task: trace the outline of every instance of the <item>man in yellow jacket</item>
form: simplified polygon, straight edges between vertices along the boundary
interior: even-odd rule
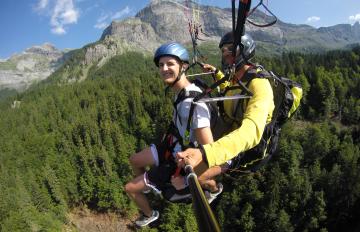
[[[222,61],[223,69],[224,69],[235,63],[236,70],[232,79],[222,84],[220,88],[227,96],[241,93],[241,88],[234,89],[228,87],[243,85],[252,93],[252,97],[248,99],[232,100],[228,100],[223,102],[224,113],[222,119],[222,124],[217,127],[222,129],[221,138],[214,142],[203,146],[199,148],[190,148],[177,154],[177,160],[180,165],[189,164],[194,167],[204,163],[210,168],[204,173],[208,173],[207,177],[210,177],[232,168],[238,168],[241,164],[245,169],[247,164],[257,160],[262,159],[264,154],[253,155],[253,157],[246,157],[247,162],[243,162],[244,159],[243,154],[250,150],[260,143],[267,124],[271,122],[272,114],[274,107],[274,100],[272,88],[269,81],[265,78],[252,78],[250,82],[246,77],[250,71],[254,74],[261,73],[262,68],[253,65],[248,61],[254,56],[255,50],[255,42],[249,35],[245,34],[241,39],[243,50],[237,49],[235,59],[232,54],[234,37],[231,31],[223,36],[220,42],[219,47],[222,53]],[[215,67],[206,64],[204,68],[217,72],[216,76],[217,80],[223,78],[223,74],[217,71]],[[233,160],[230,162],[226,161]]]

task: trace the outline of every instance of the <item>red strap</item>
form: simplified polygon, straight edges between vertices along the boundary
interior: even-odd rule
[[[173,142],[173,136],[170,134],[168,134],[166,139],[168,144],[167,145],[167,146],[171,146]],[[165,158],[166,160],[170,158],[169,157],[173,154],[171,154],[171,151],[167,150],[165,152]]]
[[[173,176],[174,177],[178,177],[180,175],[181,167],[177,167],[177,168]]]

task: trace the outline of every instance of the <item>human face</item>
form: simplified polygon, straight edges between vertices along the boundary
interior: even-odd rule
[[[234,59],[232,54],[233,48],[233,44],[224,44],[222,48],[221,49],[222,57],[223,61],[227,64],[231,64],[233,63],[233,59]],[[238,55],[238,50],[237,48],[237,54],[235,55]]]
[[[160,75],[163,79],[163,81],[167,84],[172,84],[176,79],[179,74],[181,65],[177,59],[173,57],[169,56],[164,56],[159,59],[159,67]]]

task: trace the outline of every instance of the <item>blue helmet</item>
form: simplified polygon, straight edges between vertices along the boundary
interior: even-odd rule
[[[158,65],[159,67],[159,59],[163,56],[171,56],[175,57],[181,61],[187,63],[189,63],[189,55],[187,50],[180,44],[175,42],[170,42],[172,43],[167,43],[160,46],[156,51],[154,57],[154,61],[157,67]]]

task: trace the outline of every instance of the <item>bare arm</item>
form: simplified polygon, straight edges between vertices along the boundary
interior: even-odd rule
[[[195,130],[195,134],[197,142],[203,145],[206,144],[211,143],[213,142],[213,138],[212,133],[210,127],[206,127],[202,128],[199,128]]]

